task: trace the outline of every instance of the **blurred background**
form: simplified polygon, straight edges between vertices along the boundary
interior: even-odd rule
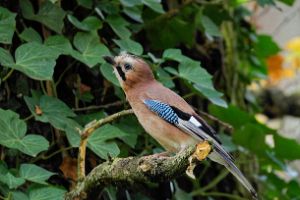
[[[141,57],[149,63],[157,80],[182,96],[217,132],[224,146],[236,159],[236,163],[257,190],[260,199],[273,200],[300,200],[300,119],[300,1],[294,0],[40,0],[0,0],[0,199],[11,200],[64,199],[64,194],[73,189],[78,181],[78,149],[81,140],[79,131],[91,121],[101,119],[130,107],[110,66],[101,57],[105,55],[118,55],[122,50]],[[163,182],[124,184],[116,183],[92,190],[87,195],[88,199],[165,200],[219,200],[228,199],[243,200],[250,199],[249,194],[225,168],[209,161],[204,161],[195,169],[196,181],[183,174],[174,179]],[[100,164],[114,157],[143,156],[164,151],[165,150],[142,129],[134,115],[121,118],[96,130],[88,139],[86,161],[87,173]]]

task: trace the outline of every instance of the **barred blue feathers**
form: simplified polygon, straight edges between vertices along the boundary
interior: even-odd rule
[[[146,99],[148,100],[144,100],[144,104],[152,111],[154,112],[160,117],[170,123],[175,125],[178,124],[178,119],[179,119],[178,115],[174,112],[170,105],[160,102],[161,101]]]

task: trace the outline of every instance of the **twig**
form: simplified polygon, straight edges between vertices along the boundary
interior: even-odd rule
[[[10,69],[10,71],[2,78],[2,82],[5,82],[12,74],[14,70],[15,69]]]
[[[210,182],[209,184],[203,187],[198,190],[193,191],[191,194],[193,196],[201,195],[202,194],[206,191],[214,187],[222,180],[228,175],[229,171],[227,170],[223,170],[218,176],[211,181]]]
[[[81,139],[79,148],[78,161],[78,166],[79,164],[78,170],[78,174],[79,180],[85,177],[85,166],[86,150],[87,140],[90,135],[98,128],[103,125],[111,122],[122,116],[128,115],[133,113],[133,110],[131,109],[127,110],[124,110],[117,113],[111,115],[105,118],[101,119],[97,121],[93,121],[86,125],[84,129],[81,132],[80,130]]]
[[[224,122],[217,118],[203,111],[199,110],[196,111],[201,114],[202,115],[203,115],[209,119],[216,122],[224,127],[230,132],[234,131],[233,130],[233,127],[229,124],[225,122]]]
[[[76,187],[66,195],[65,200],[86,199],[89,192],[94,188],[98,188],[100,189],[108,185],[113,183],[134,184],[150,182],[159,182],[169,180],[179,176],[186,170],[189,164],[188,158],[193,154],[195,150],[195,146],[190,146],[172,157],[160,157],[155,155],[140,157],[116,158],[111,161],[107,161],[99,165],[92,170],[82,181],[78,183]]]
[[[248,198],[239,197],[239,196],[231,194],[218,192],[211,192],[207,193],[203,193],[199,195],[202,196],[211,196],[222,197],[226,197],[233,200],[248,200]]]
[[[106,108],[112,107],[115,106],[120,106],[124,104],[124,102],[122,101],[117,101],[115,102],[103,105],[94,105],[86,107],[79,108],[75,108],[71,109],[74,111],[78,111],[78,112],[82,111],[95,110]]]

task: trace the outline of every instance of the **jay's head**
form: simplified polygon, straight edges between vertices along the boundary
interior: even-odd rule
[[[114,69],[114,73],[115,73],[123,89],[126,91],[126,90],[148,82],[154,80],[154,77],[152,72],[148,64],[142,59],[134,55],[129,54],[121,52],[118,56],[113,57],[109,56],[105,56],[103,57],[106,61],[112,65]]]

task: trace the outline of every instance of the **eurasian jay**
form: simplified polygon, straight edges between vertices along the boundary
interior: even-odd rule
[[[215,131],[200,117],[184,99],[171,90],[165,87],[155,79],[149,65],[142,59],[136,56],[125,53],[122,53],[115,57],[105,56],[104,59],[113,66],[116,75],[125,94],[127,99],[140,123],[149,134],[161,144],[164,148],[170,152],[177,152],[185,148],[190,145],[194,145],[204,141],[209,141],[213,149],[208,156],[211,160],[223,165],[241,182],[254,198],[258,198],[255,190],[239,169],[236,166],[232,157],[225,151],[216,135]]]

